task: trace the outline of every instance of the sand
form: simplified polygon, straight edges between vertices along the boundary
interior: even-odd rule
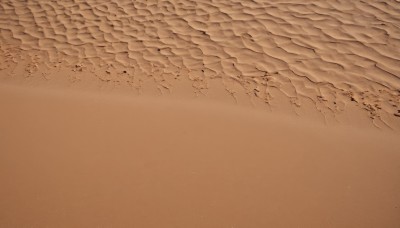
[[[0,9],[0,227],[364,227],[400,227],[400,15],[400,3],[396,1],[380,1],[218,0],[133,1],[129,0],[94,1],[1,0]]]

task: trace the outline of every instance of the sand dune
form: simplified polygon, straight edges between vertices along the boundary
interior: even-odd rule
[[[378,127],[398,128],[400,120],[400,54],[399,3],[395,1],[311,1],[301,2],[296,0],[254,1],[189,1],[139,1],[123,0],[101,1],[30,1],[26,2],[5,0],[0,5],[1,56],[3,69],[12,73],[16,64],[24,67],[26,77],[36,73],[44,62],[48,68],[61,66],[74,69],[92,71],[95,77],[101,81],[126,84],[140,90],[143,81],[151,78],[160,90],[171,91],[179,78],[191,79],[194,92],[206,94],[212,80],[221,80],[228,93],[235,97],[244,94],[256,102],[279,106],[283,101],[272,102],[282,96],[298,110],[310,103],[323,115],[334,116],[339,114],[349,106],[354,106],[364,111]],[[29,59],[21,64],[21,58]]]
[[[0,90],[0,130],[0,227],[255,227],[333,227],[380,227],[395,228],[400,226],[400,195],[399,168],[400,160],[398,135],[369,130],[361,131],[351,128],[328,128],[308,122],[227,105],[211,104],[207,102],[191,102],[143,97],[135,99],[126,96],[73,92],[69,90],[30,88],[1,85]]]
[[[400,227],[400,156],[400,2],[395,0],[87,0],[0,0],[0,227],[363,227]]]

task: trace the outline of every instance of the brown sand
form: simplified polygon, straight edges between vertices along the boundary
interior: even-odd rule
[[[131,87],[141,92],[147,84],[151,84],[162,93],[174,93],[177,85],[182,80],[191,80],[192,93],[209,95],[213,91],[215,82],[222,84],[222,89],[239,101],[249,100],[255,105],[265,105],[273,109],[284,109],[286,103],[291,104],[291,111],[301,115],[311,112],[328,122],[354,122],[342,116],[354,109],[360,110],[370,123],[380,128],[391,128],[400,129],[400,23],[400,5],[398,1],[367,1],[329,0],[321,1],[277,0],[271,1],[235,0],[203,1],[183,0],[176,1],[142,0],[83,1],[79,0],[59,1],[35,0],[28,1],[4,0],[0,2],[1,63],[2,79],[31,77],[31,81],[54,79],[58,77],[60,68],[68,70],[62,78],[74,82],[85,81]]]
[[[400,5],[399,1],[289,0],[169,0],[58,0],[0,0],[0,227],[364,227],[400,227]]]
[[[327,128],[310,124],[305,121],[299,122],[244,109],[201,102],[193,103],[146,98],[137,99],[115,96],[97,96],[79,93],[21,88],[2,86],[0,92],[1,111],[0,166],[0,227],[400,227],[400,155],[399,151],[400,145],[397,135],[344,128]]]

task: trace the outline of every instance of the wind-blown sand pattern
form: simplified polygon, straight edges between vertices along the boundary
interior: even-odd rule
[[[96,0],[0,0],[0,227],[225,227],[229,228],[292,227],[374,227],[400,228],[400,28],[400,1],[394,0]]]
[[[227,91],[232,94],[245,93],[252,98],[269,104],[278,93],[283,93],[294,106],[300,108],[304,102],[312,102],[321,113],[334,115],[344,110],[348,103],[352,103],[365,111],[372,120],[377,120],[381,126],[400,125],[400,30],[399,1],[312,1],[300,2],[296,0],[254,1],[154,1],[113,0],[109,1],[14,1],[6,0],[1,2],[0,14],[2,68],[13,68],[22,56],[30,58],[25,67],[26,75],[34,74],[43,62],[50,68],[61,64],[77,71],[96,68],[95,76],[102,81],[124,83],[140,89],[143,78],[152,78],[160,90],[173,88],[175,81],[182,77],[192,80],[192,85],[196,92],[206,91],[211,80],[221,79]]]

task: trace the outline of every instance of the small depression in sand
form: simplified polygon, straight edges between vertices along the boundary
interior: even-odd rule
[[[399,1],[291,0],[108,0],[59,0],[0,0],[0,227],[295,227],[400,227],[400,8]]]

